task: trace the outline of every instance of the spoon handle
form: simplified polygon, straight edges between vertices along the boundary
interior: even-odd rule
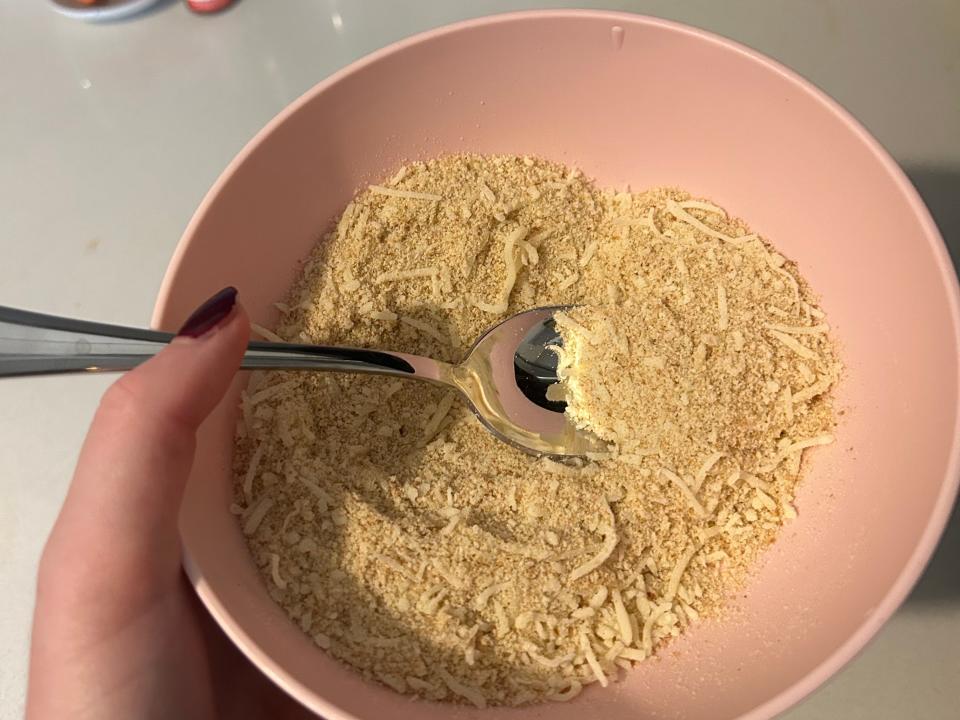
[[[77,372],[122,371],[132,369],[157,353],[176,336],[170,333],[105,324],[53,316],[0,306],[0,377]],[[303,369],[390,375],[442,383],[449,368],[446,364],[416,356],[377,350],[264,342],[250,342],[241,364],[242,369]]]

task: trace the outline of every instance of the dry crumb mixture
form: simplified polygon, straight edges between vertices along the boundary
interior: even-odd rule
[[[570,465],[524,455],[491,437],[450,390],[387,378],[284,372],[254,374],[243,397],[235,457],[235,511],[272,596],[319,646],[360,672],[403,693],[478,706],[572,699],[589,683],[607,684],[704,616],[716,615],[760,552],[795,513],[792,503],[804,448],[829,442],[833,418],[828,392],[840,372],[822,315],[795,267],[723,210],[678,190],[603,192],[575,171],[536,158],[460,156],[407,165],[390,180],[361,192],[309,258],[272,334],[288,341],[382,347],[456,361],[483,329],[524,308],[557,304],[582,304],[563,322],[571,411],[610,442],[610,453]]]

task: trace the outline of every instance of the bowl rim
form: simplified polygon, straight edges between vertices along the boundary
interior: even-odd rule
[[[250,139],[219,176],[204,197],[181,236],[164,275],[151,318],[151,327],[158,328],[170,323],[166,316],[174,283],[194,235],[220,191],[249,156],[277,128],[312,99],[355,72],[407,48],[470,29],[541,19],[605,20],[614,23],[637,24],[683,34],[735,52],[777,74],[826,108],[866,146],[903,194],[913,212],[936,263],[947,293],[954,346],[960,348],[960,285],[942,235],[915,187],[884,147],[843,106],[809,80],[775,60],[739,42],[687,24],[646,15],[606,10],[532,10],[494,14],[452,23],[414,34],[367,54],[332,73],[285,107]],[[858,655],[902,604],[926,568],[944,532],[960,489],[960,412],[956,413],[948,466],[926,527],[897,577],[882,599],[847,639],[815,668],[768,700],[741,715],[739,720],[768,720],[804,699]],[[242,653],[284,691],[313,711],[337,720],[361,720],[292,678],[276,661],[262,653],[243,628],[236,624],[214,591],[203,578],[190,555],[189,548],[183,547],[183,566],[204,606]],[[960,409],[960,376],[955,403]]]

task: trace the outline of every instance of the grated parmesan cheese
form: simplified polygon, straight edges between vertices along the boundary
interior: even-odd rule
[[[815,360],[818,358],[817,354],[813,351],[799,343],[795,338],[785,333],[775,330],[768,329],[768,334],[772,337],[776,339],[785,346],[801,357],[808,359]]]
[[[729,323],[729,319],[728,302],[725,287],[721,284],[717,284],[718,323],[718,328],[721,332],[727,330]]]

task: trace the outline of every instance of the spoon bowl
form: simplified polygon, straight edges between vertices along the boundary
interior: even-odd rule
[[[487,330],[475,343],[462,363],[453,367],[452,380],[471,404],[477,416],[490,432],[502,440],[520,449],[537,454],[557,456],[582,456],[603,451],[606,445],[589,431],[577,427],[564,411],[565,403],[547,400],[546,388],[558,382],[556,374],[556,357],[547,347],[563,344],[553,322],[554,314],[569,307],[544,307],[518,313]]]

